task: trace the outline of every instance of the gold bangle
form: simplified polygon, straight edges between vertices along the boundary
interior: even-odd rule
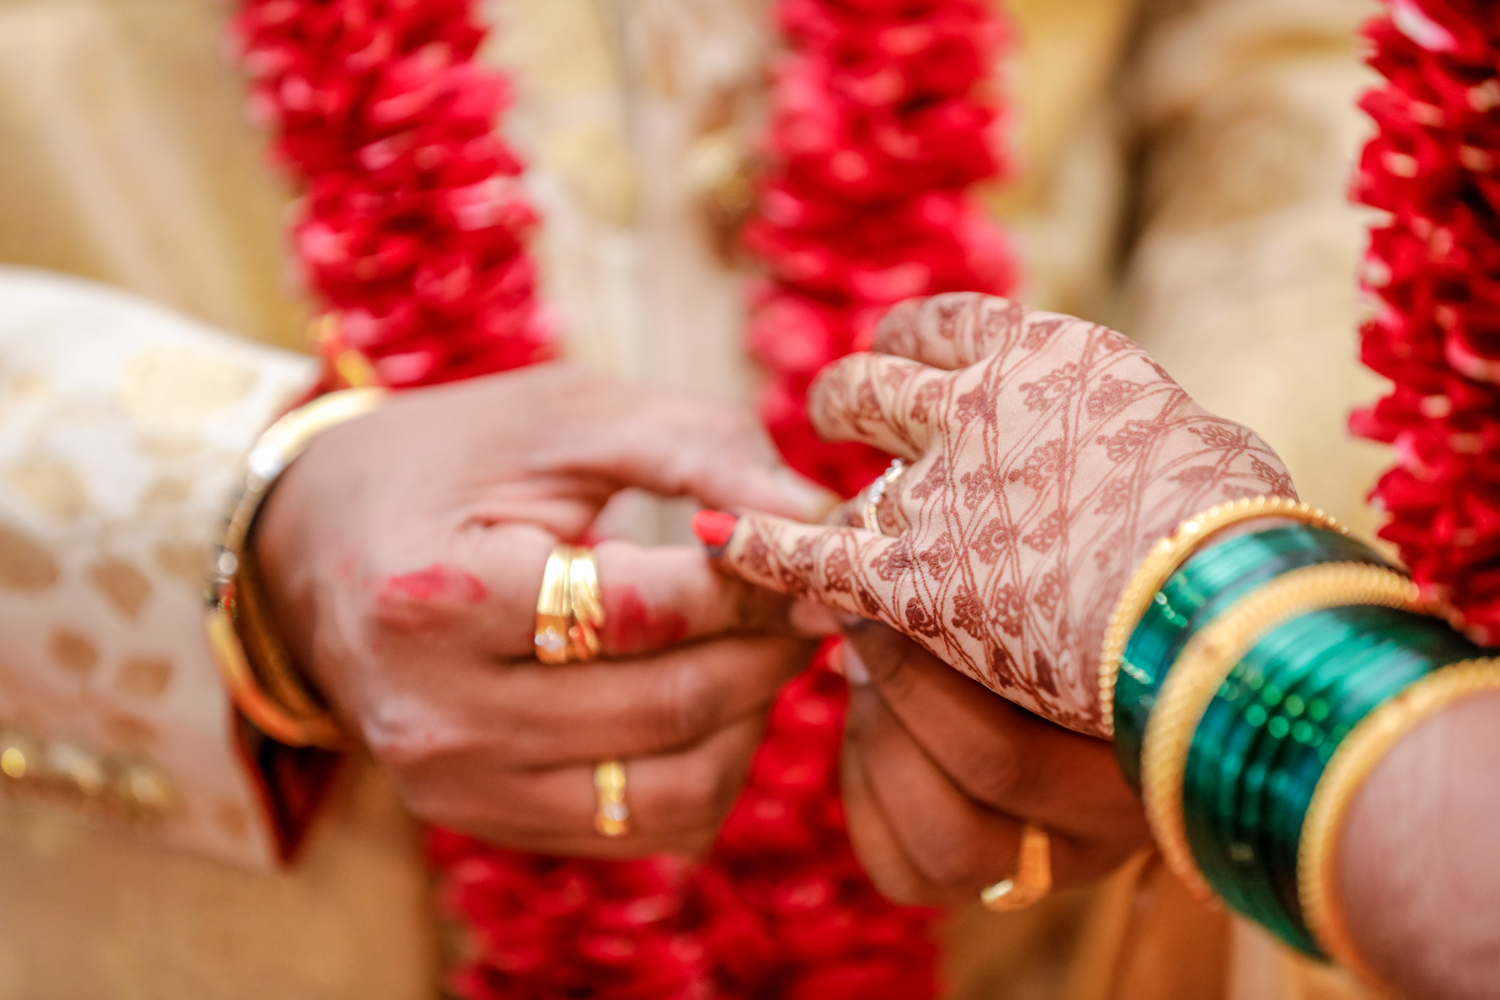
[[[1187,758],[1194,734],[1208,706],[1237,663],[1267,632],[1292,619],[1315,610],[1346,605],[1375,605],[1414,610],[1425,610],[1415,582],[1392,570],[1360,563],[1331,563],[1291,571],[1255,589],[1197,635],[1188,644],[1169,670],[1147,724],[1142,749],[1142,796],[1153,835],[1169,867],[1199,900],[1211,897],[1211,889],[1196,865],[1187,839],[1183,813],[1183,786]]]
[[[1500,660],[1482,659],[1451,664],[1434,671],[1367,715],[1346,736],[1332,756],[1316,786],[1301,831],[1298,848],[1298,893],[1306,925],[1325,953],[1375,989],[1386,989],[1355,948],[1336,891],[1336,854],[1353,800],[1381,760],[1401,739],[1446,708],[1471,695],[1500,690]]]
[[[365,388],[327,394],[281,417],[260,436],[246,457],[244,478],[221,537],[209,583],[206,623],[211,649],[233,702],[251,723],[276,741],[291,746],[337,747],[344,741],[334,719],[307,688],[266,623],[260,595],[254,592],[258,578],[245,549],[252,525],[272,485],[318,434],[336,425],[366,414],[382,401],[384,390]],[[255,656],[248,650],[245,639],[250,637]]]
[[[235,613],[236,632],[244,646],[248,660],[273,701],[288,708],[295,715],[305,718],[326,714],[327,707],[309,687],[299,671],[292,665],[291,658],[271,624],[272,615],[266,605],[268,599],[253,545],[242,553],[237,577]]]
[[[1185,520],[1155,545],[1143,560],[1124,589],[1108,622],[1100,660],[1098,682],[1101,721],[1106,737],[1114,734],[1114,697],[1120,663],[1131,634],[1155,595],[1184,561],[1202,544],[1214,535],[1237,523],[1258,518],[1284,518],[1316,525],[1346,534],[1347,530],[1329,515],[1300,501],[1278,496],[1258,496],[1220,504]]]

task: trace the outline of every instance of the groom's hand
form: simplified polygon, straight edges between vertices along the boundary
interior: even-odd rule
[[[742,782],[774,693],[806,663],[811,645],[789,626],[787,600],[718,574],[698,550],[606,542],[595,549],[606,612],[601,661],[545,666],[533,659],[535,609],[546,558],[556,544],[582,536],[611,495],[626,486],[813,519],[826,509],[828,496],[782,467],[751,419],[721,406],[639,389],[566,365],[549,366],[394,396],[381,410],[325,433],[288,469],[267,504],[255,539],[275,611],[297,660],[326,695],[343,723],[391,773],[411,810],[423,818],[521,849],[604,856],[698,851],[709,843]],[[593,765],[611,757],[625,760],[634,834],[612,841],[594,833]]]

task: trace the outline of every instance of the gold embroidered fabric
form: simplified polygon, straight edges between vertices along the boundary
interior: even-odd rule
[[[164,841],[263,868],[272,858],[251,782],[228,743],[228,704],[211,662],[201,623],[206,564],[243,455],[259,429],[314,377],[310,360],[229,338],[143,301],[100,286],[37,271],[0,267],[0,621],[0,719],[15,722],[43,740],[68,740],[107,763],[138,758],[162,772],[173,793],[151,822]],[[21,775],[0,786],[19,795],[46,782],[48,753],[37,751]]]

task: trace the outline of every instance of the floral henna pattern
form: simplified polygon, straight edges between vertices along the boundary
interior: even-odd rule
[[[913,463],[880,505],[881,534],[865,530],[860,517],[845,516],[840,527],[809,526],[758,515],[743,516],[725,556],[729,567],[751,580],[892,623],[957,668],[1032,711],[1079,731],[1102,734],[1096,696],[1098,656],[1107,619],[1130,574],[1152,544],[1188,515],[1227,500],[1261,494],[1293,495],[1291,481],[1276,454],[1250,430],[1204,411],[1144,352],[1115,331],[1070,317],[1028,311],[1006,300],[964,292],[901,305],[891,312],[876,335],[876,353],[848,357],[821,374],[809,402],[819,431],[833,440],[863,440],[903,456]]]

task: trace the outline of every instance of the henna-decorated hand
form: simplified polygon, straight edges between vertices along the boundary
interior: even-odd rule
[[[1265,494],[1294,495],[1290,479],[1277,455],[1254,433],[1199,407],[1146,353],[1116,331],[1071,317],[1027,310],[1004,299],[962,292],[904,303],[891,311],[875,334],[874,353],[851,355],[824,370],[810,392],[809,407],[817,430],[828,439],[866,442],[913,462],[880,503],[880,530],[808,525],[764,514],[747,514],[720,536],[724,567],[753,582],[894,625],[959,670],[1036,713],[1081,732],[1102,733],[1096,686],[1099,654],[1108,617],[1131,573],[1152,544],[1191,514],[1230,499]]]

